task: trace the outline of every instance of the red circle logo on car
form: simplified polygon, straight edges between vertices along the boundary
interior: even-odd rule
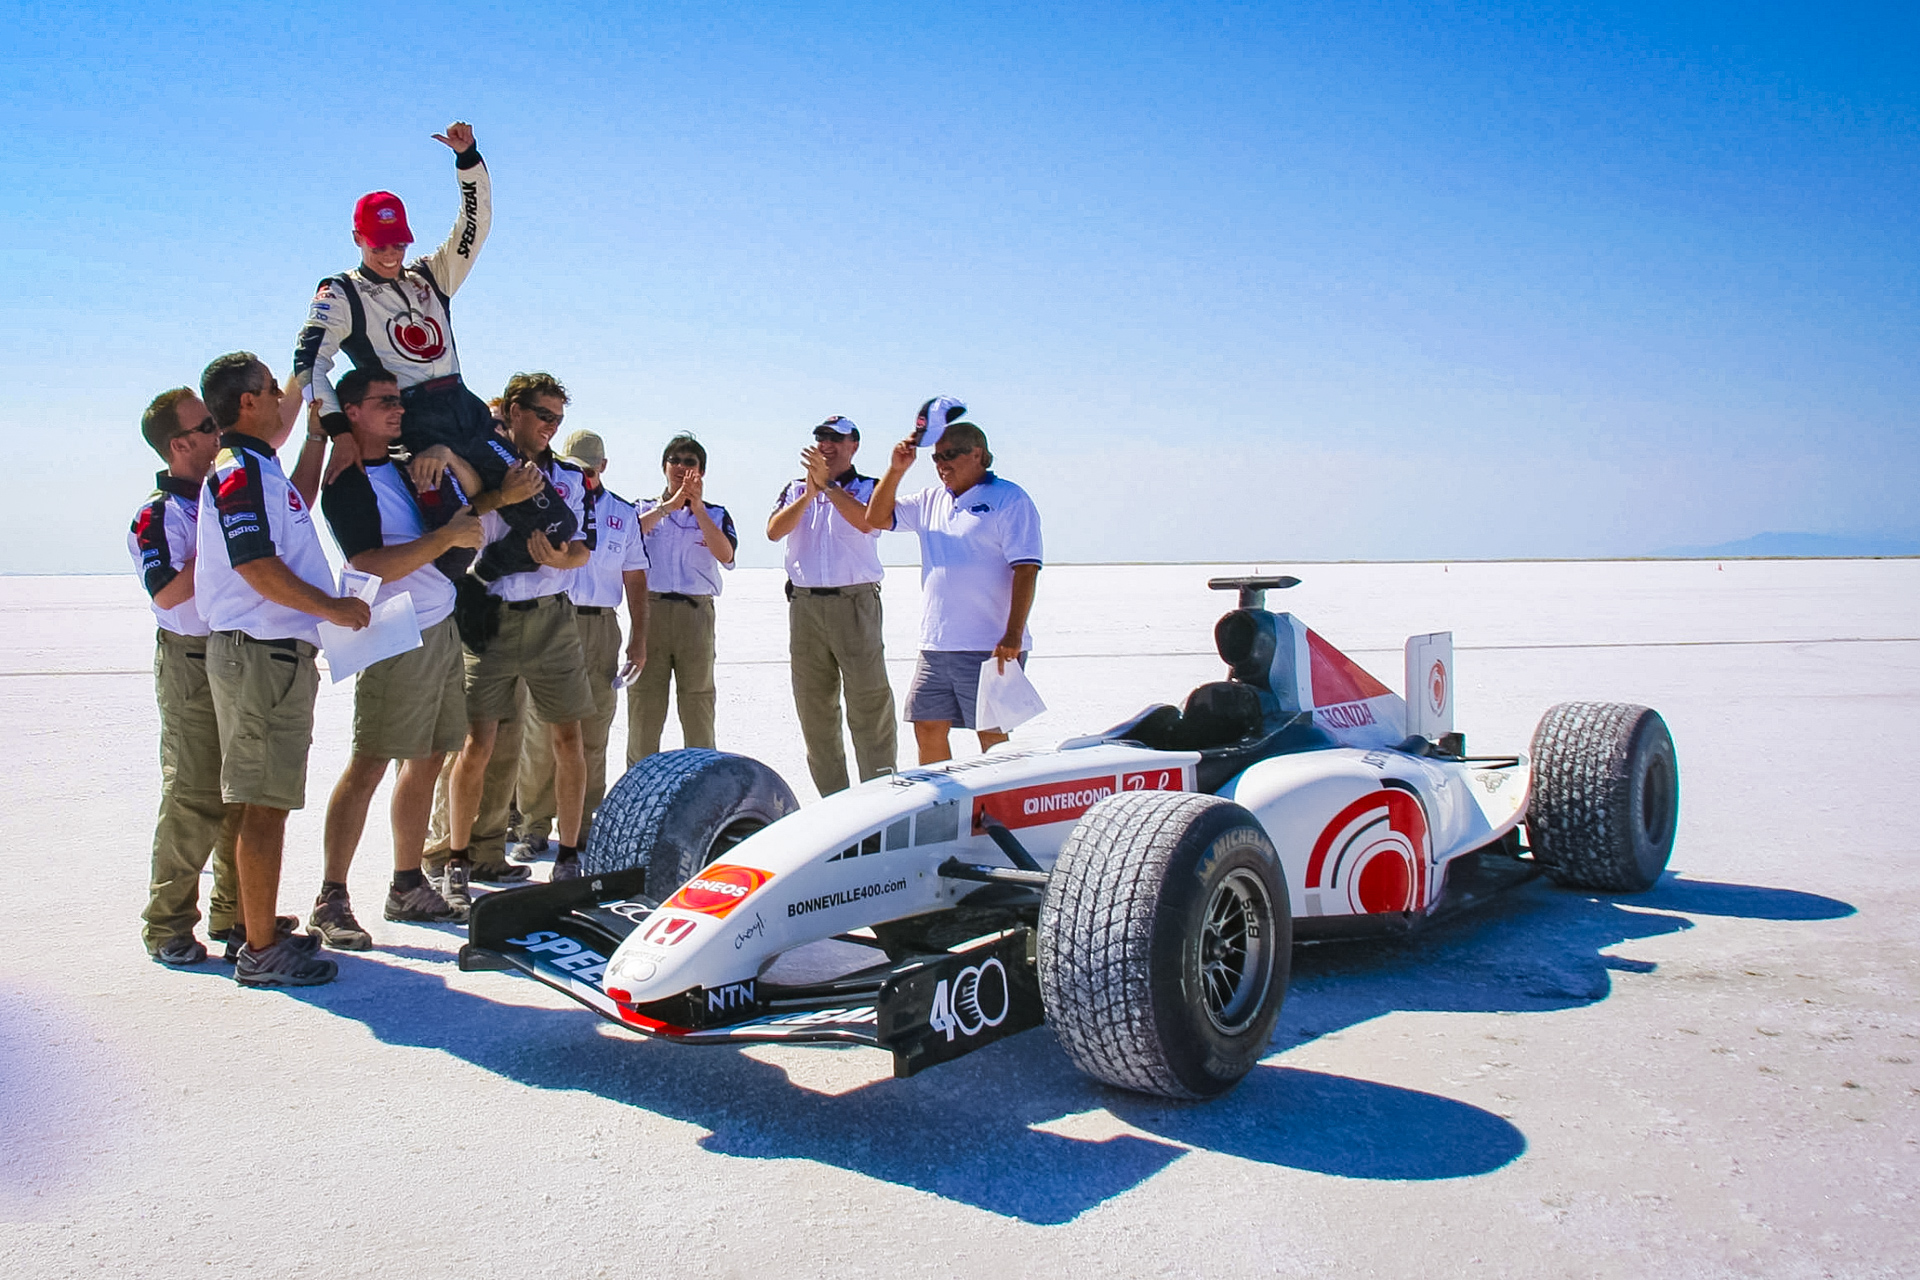
[[[1445,707],[1447,698],[1447,672],[1443,663],[1436,660],[1433,664],[1429,674],[1429,693],[1431,709],[1437,714]]]
[[[717,864],[705,868],[677,892],[663,907],[705,914],[722,919],[748,896],[773,878],[773,873],[754,868],[725,864]]]

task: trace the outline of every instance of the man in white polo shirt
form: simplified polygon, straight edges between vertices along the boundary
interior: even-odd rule
[[[843,686],[847,729],[853,738],[858,774],[863,782],[895,769],[897,752],[894,701],[885,666],[880,584],[884,576],[878,553],[879,532],[867,522],[866,505],[877,482],[857,472],[853,462],[861,437],[852,420],[836,415],[813,429],[815,444],[801,453],[805,476],[786,485],[766,526],[769,540],[785,539],[789,614],[791,683],[813,782],[822,796],[848,788],[849,780],[841,724]]]
[[[639,667],[645,661],[648,621],[648,561],[634,506],[604,487],[603,478],[608,462],[602,438],[584,429],[569,436],[560,452],[563,460],[578,468],[585,482],[585,510],[595,538],[587,565],[575,572],[567,592],[574,604],[585,666],[593,699],[593,714],[582,723],[586,778],[579,842],[583,847],[590,837],[593,815],[607,792],[606,759],[611,725],[619,707],[615,683],[623,657],[617,609],[623,600],[629,605],[630,629],[623,659]],[[517,792],[522,818],[516,857],[528,859],[543,855],[555,816],[555,771],[551,738],[537,712],[529,707],[519,766]]]
[[[628,766],[658,751],[668,708],[670,680],[677,689],[677,708],[685,747],[715,748],[714,601],[721,590],[722,570],[731,570],[739,538],[726,508],[704,501],[705,447],[689,434],[671,438],[661,455],[666,484],[662,497],[638,504],[649,563],[649,630],[645,665],[628,691]]]
[[[866,514],[873,527],[917,532],[922,558],[923,611],[920,654],[905,713],[914,726],[921,765],[951,759],[949,736],[953,724],[976,729],[982,751],[1008,739],[1005,733],[980,729],[974,724],[980,672],[986,659],[1023,662],[1032,641],[1026,627],[1043,558],[1040,517],[1025,490],[990,471],[993,459],[984,432],[968,421],[947,424],[932,448],[939,485],[896,497],[899,483],[917,456],[919,433],[895,445],[887,474],[877,483]]]
[[[491,511],[481,519],[488,543],[512,537],[526,544],[535,569],[503,574],[486,585],[497,612],[498,630],[478,649],[469,641],[464,654],[468,731],[449,786],[448,859],[438,889],[452,906],[469,905],[470,843],[501,721],[515,716],[517,682],[525,680],[530,704],[549,725],[555,756],[556,824],[560,841],[553,877],[578,877],[579,835],[585,784],[585,763],[581,723],[594,713],[573,604],[566,593],[574,572],[589,562],[593,532],[586,519],[583,477],[579,469],[557,458],[548,445],[566,415],[567,391],[550,373],[515,373],[503,393],[508,440],[524,459],[531,460],[571,512],[575,531],[562,549],[554,548],[544,532],[520,533]]]
[[[207,625],[195,601],[196,529],[201,487],[218,450],[218,429],[200,398],[183,386],[156,396],[141,418],[142,435],[167,466],[156,476],[156,489],[136,513],[129,532],[129,548],[156,618],[155,684],[161,731],[162,787],[151,858],[149,902],[143,914],[145,946],[156,961],[175,966],[197,964],[206,958],[206,948],[193,937],[200,879],[211,853],[215,878],[207,912],[210,928],[223,934],[232,927],[236,911],[234,848],[241,810],[221,801],[219,735],[206,671]]]
[[[237,949],[235,977],[243,986],[314,985],[332,980],[337,966],[312,954],[318,941],[313,935],[281,934],[276,912],[287,812],[303,806],[317,679],[314,662],[320,618],[356,630],[371,621],[366,602],[332,595],[333,579],[306,502],[286,478],[275,455],[294,422],[280,413],[280,390],[267,367],[249,352],[216,358],[202,376],[201,393],[215,421],[225,429],[198,513],[196,593],[210,628],[206,664],[220,736],[222,797],[243,807],[236,849],[245,944]]]
[[[345,469],[323,489],[320,508],[344,557],[353,568],[382,579],[373,607],[403,593],[410,597],[421,633],[420,647],[373,664],[356,677],[352,755],[330,797],[324,828],[324,878],[308,925],[332,948],[365,951],[373,941],[353,915],[346,880],[373,796],[392,761],[400,761],[389,806],[395,868],[383,912],[389,921],[450,922],[465,918],[428,883],[420,868],[435,782],[446,755],[463,745],[467,729],[461,644],[452,618],[456,587],[434,562],[453,548],[478,549],[482,539],[480,519],[468,510],[428,533],[409,476],[389,459],[389,448],[399,438],[404,404],[397,383],[377,370],[355,369],[339,380],[336,392],[364,465]]]

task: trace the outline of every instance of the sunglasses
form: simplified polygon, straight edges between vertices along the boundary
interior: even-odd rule
[[[360,403],[365,406],[388,410],[402,408],[404,403],[402,397],[398,395],[384,395],[374,396],[370,395],[363,398]]]
[[[976,447],[967,447],[936,451],[931,454],[932,459],[938,463],[948,463],[974,452]]]
[[[675,455],[665,460],[668,465],[693,468],[701,468],[700,459],[694,455]]]
[[[183,438],[188,435],[197,434],[212,435],[218,433],[218,428],[213,417],[209,415],[198,424],[179,433],[176,438]]]
[[[557,427],[564,419],[564,413],[555,413],[540,406],[523,404],[518,407],[534,415],[544,424],[551,427]]]

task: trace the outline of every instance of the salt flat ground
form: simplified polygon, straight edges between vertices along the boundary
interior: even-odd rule
[[[1106,1090],[1075,1074],[1043,1029],[902,1082],[877,1050],[781,1047],[699,1050],[636,1041],[525,979],[455,970],[456,930],[379,923],[387,830],[376,812],[353,884],[379,949],[342,958],[338,983],[299,994],[238,990],[219,964],[171,972],[147,961],[137,935],[157,778],[148,614],[131,579],[0,579],[0,757],[8,768],[0,889],[11,927],[0,964],[0,1273],[145,1275],[918,1274],[1913,1275],[1920,1252],[1920,936],[1911,746],[1920,717],[1920,561],[1308,566],[1283,604],[1397,687],[1403,636],[1446,627],[1457,634],[1459,721],[1477,750],[1521,749],[1547,705],[1571,697],[1642,701],[1663,711],[1679,746],[1684,804],[1672,875],[1649,895],[1604,899],[1533,885],[1411,941],[1303,949],[1271,1057],[1227,1099],[1182,1107]],[[1203,588],[1210,567],[1050,567],[1042,577],[1032,674],[1053,708],[1017,738],[1038,743],[1103,725],[1218,674],[1209,627],[1227,601]],[[777,575],[741,570],[721,604],[721,745],[766,758],[810,800],[787,688]],[[282,906],[304,910],[318,879],[320,805],[346,754],[351,700],[347,685],[322,691],[307,808],[292,819]],[[897,570],[887,583],[892,653],[912,653],[915,575]]]

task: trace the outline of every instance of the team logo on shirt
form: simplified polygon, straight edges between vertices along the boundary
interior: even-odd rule
[[[296,512],[302,510],[302,501],[297,490],[289,487],[287,494],[287,498],[290,508]]]
[[[444,331],[438,321],[427,315],[394,316],[388,323],[387,332],[391,345],[404,356],[419,363],[431,363],[441,358],[447,349]]]

